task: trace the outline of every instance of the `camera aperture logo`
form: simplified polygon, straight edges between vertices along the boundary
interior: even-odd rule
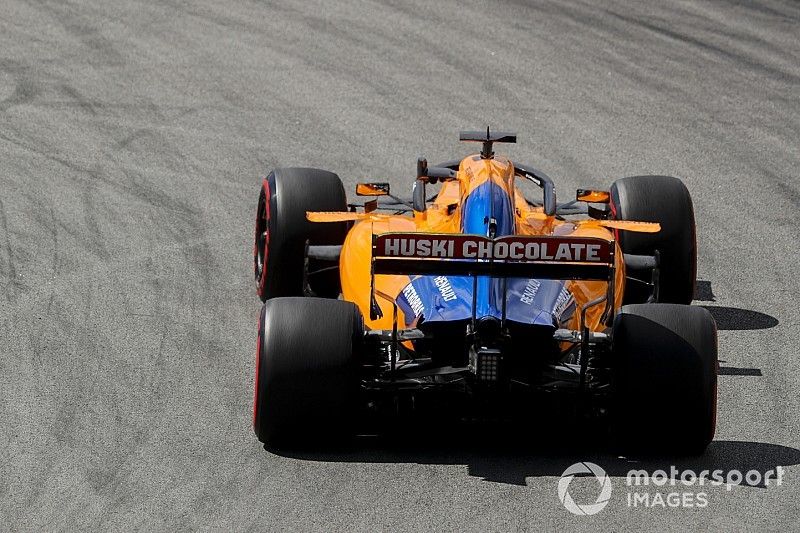
[[[610,478],[602,468],[596,464],[589,462],[574,463],[564,471],[558,484],[558,495],[561,502],[567,510],[574,514],[586,516],[598,513],[604,509],[608,503],[611,495],[612,489]],[[599,493],[595,502],[586,504],[577,504],[569,493],[569,486],[573,479],[577,475],[586,475],[589,474],[593,475],[599,484]]]

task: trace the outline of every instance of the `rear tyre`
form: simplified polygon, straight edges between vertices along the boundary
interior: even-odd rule
[[[617,238],[623,253],[653,256],[658,249],[660,258],[658,302],[688,304],[693,300],[696,276],[696,232],[693,205],[689,191],[679,179],[666,176],[633,176],[615,181],[610,188],[612,213],[615,219],[654,222],[660,223],[661,231],[657,233],[638,233],[622,231],[617,231]],[[645,285],[652,280],[649,272],[628,272],[625,290],[625,303],[644,303],[652,291]]]
[[[641,452],[651,451],[684,454],[701,454],[713,438],[716,424],[717,384],[717,336],[716,325],[710,313],[705,308],[671,304],[639,304],[623,306],[613,325],[613,352],[615,364],[615,401],[614,428],[620,447]]]
[[[347,231],[346,223],[310,223],[306,217],[306,211],[347,211],[346,196],[340,178],[335,174],[327,171],[307,168],[278,168],[262,181],[255,224],[254,269],[257,293],[263,301],[275,297],[304,295],[303,277],[306,240],[313,245],[342,245]],[[309,261],[309,288],[319,297],[336,298],[341,291],[339,273],[335,263]],[[329,270],[314,274],[318,269],[333,267]]]
[[[364,330],[363,319],[357,307],[350,302],[317,298],[276,298],[268,301],[264,304],[259,325],[259,344],[257,351],[254,410],[254,430],[260,441],[276,447],[294,446],[307,447],[323,442],[331,442],[350,434],[356,411],[359,387],[358,352]]]

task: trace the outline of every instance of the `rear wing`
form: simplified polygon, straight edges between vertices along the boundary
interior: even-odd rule
[[[503,236],[494,239],[478,235],[420,233],[387,233],[373,235],[371,270],[371,313],[373,320],[382,314],[375,298],[374,275],[389,274],[412,275],[446,275],[473,276],[476,283],[478,275],[505,278],[513,277],[568,280],[608,281],[608,291],[604,298],[588,303],[586,308],[607,301],[605,318],[613,314],[615,261],[615,246],[613,241],[598,238],[566,236]],[[385,298],[394,302],[386,295],[380,295]]]
[[[473,276],[512,277],[528,277],[545,279],[596,280],[609,280],[613,274],[614,260],[614,243],[603,239],[582,237],[536,236],[505,236],[494,239],[478,235],[415,233],[386,233],[373,236],[372,255],[372,270],[374,274],[462,275]]]

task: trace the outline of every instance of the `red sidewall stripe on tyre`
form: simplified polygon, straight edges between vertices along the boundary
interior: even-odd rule
[[[257,418],[259,396],[260,376],[260,362],[262,349],[263,339],[262,329],[261,325],[263,320],[263,308],[259,315],[257,342],[255,354],[255,373],[254,388],[253,411],[253,427],[257,430],[256,426]]]
[[[271,193],[269,183],[267,178],[262,178],[262,188],[265,197],[264,204],[264,229],[267,233],[264,243],[264,248],[262,258],[262,270],[257,292],[259,296],[263,296],[265,288],[266,282],[268,258],[270,233],[269,228],[271,213],[270,205],[271,203]],[[258,236],[259,222],[258,218],[262,214],[257,211],[256,228],[256,232],[254,248],[254,254],[257,258],[258,251],[259,235]]]

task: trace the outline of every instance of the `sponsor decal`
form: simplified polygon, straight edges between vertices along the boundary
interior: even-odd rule
[[[412,284],[408,284],[402,291],[411,309],[415,316],[421,316],[424,310],[424,305],[419,295],[416,290]]]
[[[520,299],[521,302],[527,305],[531,305],[534,301],[536,295],[541,285],[540,281],[536,279],[529,279],[524,290]]]
[[[610,243],[602,239],[579,237],[525,236],[506,236],[495,239],[474,235],[420,234],[382,234],[375,237],[373,255],[380,257],[403,258],[509,261],[578,262],[589,263],[608,263],[610,259]]]
[[[438,289],[444,301],[447,302],[452,301],[457,299],[457,296],[449,280],[446,276],[438,276],[434,278],[434,284]]]
[[[572,293],[564,287],[562,287],[555,305],[554,313],[556,317],[560,320],[566,311],[575,305],[574,297]]]

